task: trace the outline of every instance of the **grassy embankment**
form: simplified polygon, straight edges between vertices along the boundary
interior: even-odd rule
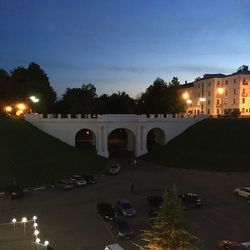
[[[44,133],[22,120],[0,118],[0,168],[1,172],[0,177],[0,190],[13,182],[13,176],[15,176],[17,183],[24,186],[31,186],[45,184],[50,184],[59,178],[69,176],[74,173],[84,174],[85,173],[95,173],[102,170],[107,165],[107,160],[98,156],[92,152],[86,151],[81,151],[63,143],[60,141]]]
[[[224,171],[250,171],[250,119],[207,119],[191,127],[164,146],[159,146],[153,147],[150,153],[140,158],[150,162],[165,166],[179,168]]]

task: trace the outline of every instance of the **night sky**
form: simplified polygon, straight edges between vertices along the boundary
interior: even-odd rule
[[[27,67],[30,62],[36,62],[43,68],[50,78],[50,83],[60,97],[67,87],[79,87],[84,83],[92,83],[96,86],[98,94],[125,91],[133,97],[144,90],[159,76],[169,82],[173,76],[177,76],[183,84],[185,80],[192,81],[197,77],[207,73],[232,73],[243,64],[250,65],[250,0],[244,0],[115,0],[0,0],[0,68],[8,71],[18,66]]]

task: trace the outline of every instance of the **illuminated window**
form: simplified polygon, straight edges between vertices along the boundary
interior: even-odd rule
[[[220,101],[219,103],[219,99],[217,99],[217,105],[219,105]]]
[[[245,108],[242,108],[242,113],[245,113]]]

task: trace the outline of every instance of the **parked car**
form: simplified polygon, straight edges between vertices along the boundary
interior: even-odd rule
[[[150,195],[151,196],[147,196],[147,200],[150,206],[154,208],[159,208],[161,207],[163,202],[163,198],[162,196]]]
[[[135,215],[136,214],[136,210],[132,207],[128,200],[124,198],[117,200],[116,204],[116,208],[119,214],[123,214],[122,215],[130,217]]]
[[[106,246],[104,249],[105,250],[124,250],[124,248],[123,248],[117,243],[113,244],[111,244]]]
[[[119,173],[120,172],[120,168],[121,168],[119,164],[112,164],[109,169],[108,172],[109,174],[114,175]]]
[[[87,183],[86,181],[82,176],[78,175],[72,175],[70,179],[73,183],[74,185],[79,187],[82,186],[86,185]]]
[[[8,187],[5,192],[6,195],[10,197],[10,199],[14,199],[23,197],[24,193],[23,189],[19,186],[15,185],[11,185],[13,186]]]
[[[200,207],[203,206],[203,201],[199,198],[198,194],[192,193],[187,193],[183,194],[180,194],[178,197],[181,199],[182,205],[184,209],[188,209],[196,207]]]
[[[241,188],[236,188],[234,191],[234,193],[238,195],[243,197],[250,198],[250,187],[239,187]]]
[[[250,250],[250,242],[241,243],[234,241],[224,240],[217,242],[217,250]]]
[[[55,184],[55,187],[58,188],[65,190],[69,190],[73,188],[74,186],[72,181],[71,180],[67,180],[61,179],[62,180],[58,180]]]
[[[106,202],[102,202],[104,203],[98,203],[97,205],[97,209],[98,213],[102,216],[104,220],[108,220],[110,221],[114,219],[116,215],[115,211],[111,204]]]
[[[118,217],[113,221],[113,223],[112,228],[116,237],[118,238],[122,237],[120,238],[128,239],[132,238],[134,234],[132,226],[127,222],[124,220]]]
[[[88,175],[82,175],[82,177],[86,180],[87,184],[95,184],[96,182],[96,178],[94,176]]]

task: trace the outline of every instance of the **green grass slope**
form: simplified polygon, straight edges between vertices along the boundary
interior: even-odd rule
[[[193,169],[224,171],[250,171],[250,156],[249,152],[250,148],[250,119],[214,119],[207,119],[189,128],[183,133],[168,143],[164,146],[156,146],[151,149],[150,153],[142,157],[142,159],[165,166],[171,167]]]
[[[85,151],[81,151],[62,142],[42,132],[25,121],[23,120],[0,118],[0,168],[1,172],[0,177],[0,190],[13,182],[14,176],[18,184],[25,186],[31,186],[45,184],[50,184],[59,178],[69,176],[74,173],[94,173],[99,171],[105,167],[107,163],[106,159],[98,156],[93,152]]]

